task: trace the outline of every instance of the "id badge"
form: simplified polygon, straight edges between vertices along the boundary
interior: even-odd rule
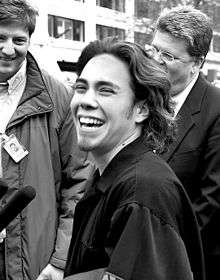
[[[3,147],[11,157],[16,163],[23,159],[28,153],[28,152],[25,148],[18,140],[14,134],[9,135],[11,136],[5,137],[4,136],[4,140],[2,144]]]

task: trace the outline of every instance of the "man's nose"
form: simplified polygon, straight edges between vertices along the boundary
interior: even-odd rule
[[[13,40],[6,40],[8,41],[4,42],[1,48],[2,53],[8,56],[11,56],[15,54],[15,50],[14,45],[12,41]]]
[[[85,108],[96,108],[98,106],[96,93],[94,89],[88,89],[85,94],[84,93],[81,97],[81,106]]]

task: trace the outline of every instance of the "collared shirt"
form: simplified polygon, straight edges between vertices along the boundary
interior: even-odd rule
[[[26,82],[26,59],[18,72],[10,79],[8,81],[8,90],[3,90],[3,92],[0,91],[0,116],[1,120],[0,125],[0,133],[4,133],[8,123],[10,119],[15,111],[17,107],[24,90]]]
[[[198,73],[187,86],[184,90],[175,96],[172,97],[172,101],[173,100],[175,105],[174,110],[174,115],[175,117],[178,113],[183,104],[184,103],[192,88],[196,82],[197,78],[198,80],[199,73]]]
[[[7,125],[9,122],[17,107],[25,88],[26,82],[26,64],[27,64],[26,60],[25,60],[18,72],[11,78],[7,81],[8,85],[8,88],[4,86],[0,87],[0,120],[1,118],[0,125],[0,177],[2,177],[2,167],[1,160],[2,162],[1,153],[1,135],[5,132]]]

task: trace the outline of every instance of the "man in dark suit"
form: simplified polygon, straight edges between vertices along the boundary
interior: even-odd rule
[[[206,262],[207,280],[220,279],[220,273],[219,269],[220,261],[220,232],[217,226],[220,221],[220,90],[208,83],[200,72],[209,48],[212,37],[212,30],[209,18],[203,13],[198,10],[186,6],[184,7],[177,7],[167,11],[162,12],[157,21],[154,36],[151,47],[145,49],[166,68],[170,77],[171,83],[171,93],[174,103],[174,108],[178,123],[178,131],[176,141],[170,146],[168,151],[162,155],[168,162],[182,182],[192,201],[196,212],[202,236]]]

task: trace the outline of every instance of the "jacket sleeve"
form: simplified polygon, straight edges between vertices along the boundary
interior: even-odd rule
[[[61,174],[61,182],[56,182],[60,185],[58,197],[60,197],[58,213],[58,225],[56,242],[55,246],[55,250],[50,261],[51,264],[59,268],[64,269],[67,257],[67,253],[72,233],[72,229],[73,217],[76,203],[83,196],[87,181],[94,169],[94,167],[88,159],[88,154],[80,151],[77,145],[77,141],[75,129],[70,108],[70,106],[68,106],[67,114],[59,130],[59,147],[60,151],[62,176]],[[59,162],[60,158],[56,160]]]
[[[172,226],[166,223],[159,217],[152,213],[148,208],[140,206],[136,204],[133,204],[117,211],[112,220],[112,225],[106,244],[106,250],[110,257],[110,263],[106,270],[106,273],[120,279],[146,280],[147,279],[168,280],[172,279],[191,280],[193,279],[189,261],[183,241],[179,235]],[[115,247],[114,245],[114,241],[116,241]]]
[[[205,149],[203,153],[203,157],[200,161],[201,165],[201,187],[200,185],[201,191],[201,195],[194,203],[195,210],[197,215],[199,225],[201,230],[205,230],[206,225],[208,225],[211,221],[213,216],[218,212],[219,216],[220,200],[220,115],[218,117],[209,129],[208,133],[206,137],[206,142]]]

